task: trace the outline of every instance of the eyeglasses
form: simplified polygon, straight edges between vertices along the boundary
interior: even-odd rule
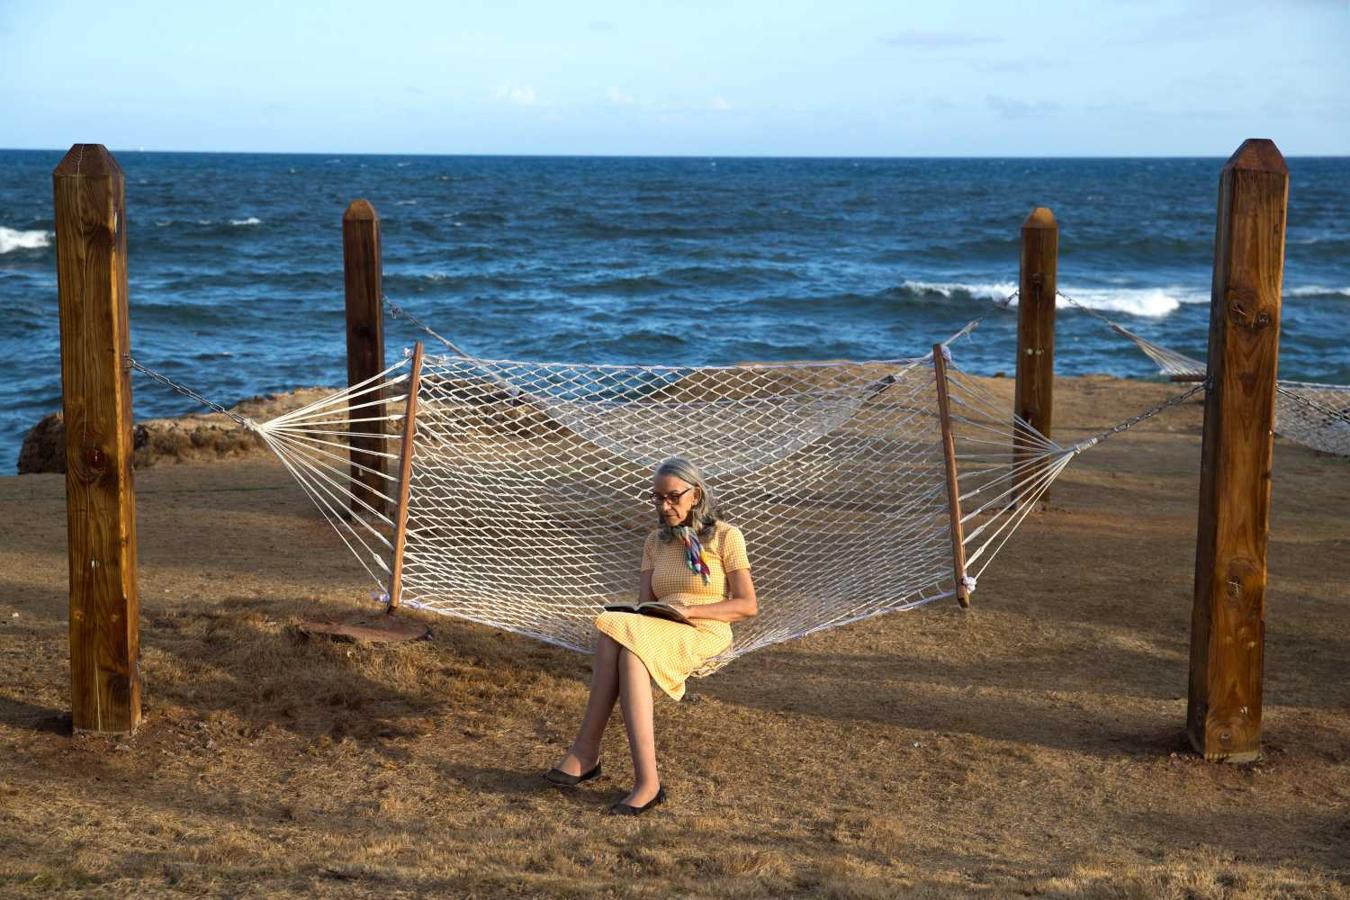
[[[668,503],[673,506],[677,506],[684,494],[689,493],[693,488],[691,488],[680,491],[663,494],[656,492],[652,492],[648,495],[651,501],[656,504],[661,505]]]

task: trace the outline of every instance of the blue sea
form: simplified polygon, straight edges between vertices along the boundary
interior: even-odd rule
[[[385,293],[472,354],[586,362],[721,363],[754,360],[894,357],[921,354],[1017,288],[1019,225],[1035,205],[1049,206],[1060,222],[1060,290],[1159,343],[1200,358],[1205,350],[1218,175],[1224,159],[818,159],[385,156],[114,152],[126,175],[132,353],[140,361],[226,405],[255,394],[346,382],[341,217],[349,200],[367,197],[382,219]],[[63,151],[0,151],[0,472],[13,473],[24,432],[61,402],[51,174]],[[1292,158],[1280,371],[1288,379],[1350,383],[1350,158]],[[1057,322],[1056,371],[1156,378],[1152,363],[1089,316],[1062,306]],[[979,374],[1014,371],[1015,316],[1000,312],[957,348],[957,363]],[[189,412],[192,402],[138,376],[132,385],[137,418]],[[386,316],[387,360],[420,336],[404,323]]]

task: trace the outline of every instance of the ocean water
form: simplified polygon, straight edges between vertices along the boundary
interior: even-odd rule
[[[1019,226],[1033,205],[1050,206],[1060,223],[1059,289],[1165,346],[1204,358],[1220,159],[716,159],[364,156],[116,152],[126,176],[132,353],[139,361],[228,406],[249,395],[345,382],[341,216],[349,200],[365,196],[381,214],[385,294],[469,351],[482,356],[592,362],[723,363],[752,360],[882,358],[920,354],[1016,289]],[[61,394],[51,175],[63,153],[0,150],[0,473],[13,473],[22,436],[42,415],[60,408]],[[1280,367],[1283,378],[1350,383],[1350,158],[1289,159],[1291,177]],[[1157,377],[1151,362],[1084,312],[1062,306],[1057,318],[1057,372]],[[1013,372],[1016,316],[999,312],[956,348],[957,362],[971,372]],[[191,411],[192,402],[137,375],[132,384],[137,418]],[[419,333],[386,316],[386,357],[391,362]]]

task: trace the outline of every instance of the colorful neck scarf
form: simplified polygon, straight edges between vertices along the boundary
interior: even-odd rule
[[[706,586],[709,582],[710,570],[703,556],[703,547],[698,538],[696,529],[689,526],[678,526],[671,530],[682,539],[685,546],[685,552],[686,562],[691,571],[699,575]]]

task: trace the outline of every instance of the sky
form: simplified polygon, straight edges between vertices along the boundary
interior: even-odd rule
[[[350,153],[839,156],[1226,156],[1247,137],[1272,137],[1285,155],[1350,155],[1350,0],[1101,0],[1080,2],[787,0],[657,2],[346,0],[121,0],[0,0],[0,147],[62,149],[82,141],[117,149]]]

